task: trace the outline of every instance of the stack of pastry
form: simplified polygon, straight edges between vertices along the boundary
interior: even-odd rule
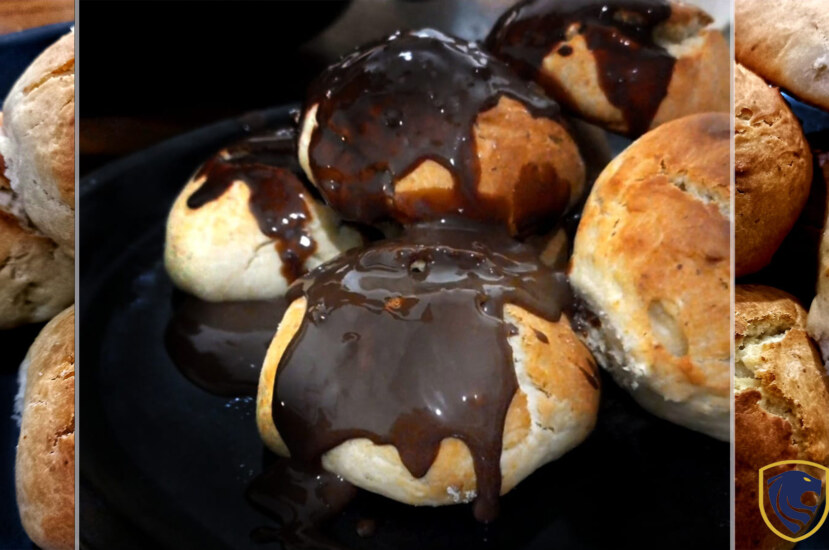
[[[34,542],[44,549],[68,549],[74,547],[74,332],[74,232],[75,220],[74,121],[75,115],[74,32],[70,32],[44,51],[23,73],[5,99],[0,134],[0,329],[52,319],[37,338],[20,368],[20,388],[15,408],[21,425],[16,464],[17,501],[23,526]]]
[[[829,318],[827,314],[829,239],[820,231],[824,225],[827,176],[825,145],[805,133],[779,88],[820,109],[829,110],[829,15],[824,2],[813,0],[766,3],[755,0],[735,1],[735,175],[736,187],[735,268],[737,277],[735,343],[736,549],[790,548],[795,544],[772,531],[763,520],[760,505],[774,528],[791,539],[802,536],[812,528],[814,519],[804,514],[787,523],[774,512],[759,482],[759,469],[781,460],[803,460],[829,466],[829,381],[823,364],[829,354]],[[826,498],[821,490],[805,495],[802,505],[816,505],[807,498]],[[778,466],[765,473],[765,480],[794,466]],[[824,480],[823,470],[807,472]]]
[[[599,378],[594,357],[655,414],[719,438],[728,438],[729,340],[729,116],[699,111],[728,110],[728,58],[721,34],[703,28],[710,20],[699,10],[658,1],[658,12],[622,2],[609,18],[592,8],[561,14],[557,2],[522,2],[500,20],[484,48],[431,30],[400,33],[361,48],[327,69],[312,83],[297,130],[251,138],[218,153],[198,170],[174,203],[168,220],[165,265],[176,285],[206,301],[286,298],[289,304],[264,358],[257,396],[257,421],[264,443],[277,454],[317,464],[357,486],[412,505],[441,505],[474,501],[478,519],[493,520],[499,498],[535,470],[578,445],[594,427],[599,401]],[[606,129],[636,136],[654,128],[603,169],[586,201],[575,242],[564,219],[580,212],[590,186],[584,159],[597,149],[584,135],[597,135],[566,116],[581,117]],[[611,89],[604,78],[583,84],[578,75],[603,71],[606,56],[624,57],[624,49],[641,53],[623,69],[658,76],[659,90],[635,80]],[[582,26],[599,36],[623,36],[626,40],[587,45],[569,29]],[[552,55],[564,56],[563,65],[546,61]],[[532,48],[532,57],[513,56]],[[570,277],[558,269],[570,263]]]

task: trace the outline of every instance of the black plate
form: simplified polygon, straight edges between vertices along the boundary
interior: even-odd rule
[[[17,380],[18,368],[30,345],[44,324],[37,324],[10,330],[0,330],[0,548],[5,549],[31,548],[31,544],[20,523],[16,502],[14,479],[14,464],[19,431],[17,423],[13,418],[13,401],[18,385]],[[60,23],[0,36],[0,107],[8,91],[32,60],[59,37],[68,31],[71,23]]]
[[[250,534],[258,528],[278,525],[245,501],[245,489],[269,459],[256,432],[253,400],[216,397],[194,386],[170,363],[162,339],[171,314],[172,285],[162,266],[165,219],[173,199],[196,166],[220,146],[264,125],[289,122],[288,106],[221,123],[181,136],[96,172],[81,182],[81,322],[80,425],[81,543],[87,549],[128,548],[280,548],[280,543],[254,543]],[[729,446],[650,416],[605,377],[599,425],[588,441],[556,462],[543,467],[503,499],[501,518],[487,527],[475,523],[468,505],[425,510],[407,507],[367,493],[363,493],[327,526],[326,534],[345,548],[405,549],[410,548],[498,548],[521,549],[574,548],[728,548],[729,538]],[[378,527],[373,537],[359,538],[355,528],[358,519],[375,518]]]

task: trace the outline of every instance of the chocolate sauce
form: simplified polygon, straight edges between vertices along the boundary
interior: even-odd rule
[[[237,396],[256,395],[260,370],[269,345],[285,310],[284,300],[211,303],[183,293],[175,293],[173,301],[173,314],[165,333],[165,346],[169,355],[177,367],[189,380],[210,393],[225,396]]]
[[[291,282],[306,272],[305,262],[317,248],[310,230],[306,226],[312,217],[305,200],[309,193],[304,181],[304,176],[296,158],[296,131],[289,128],[248,138],[220,152],[206,162],[197,174],[196,178],[207,177],[201,186],[188,198],[187,207],[197,209],[223,195],[235,181],[243,181],[250,189],[249,207],[263,233],[276,241],[276,248],[282,261],[282,274]]]
[[[515,304],[555,321],[571,298],[565,277],[540,265],[536,249],[513,240],[496,228],[456,221],[412,225],[404,236],[347,253],[317,268],[296,282],[288,292],[289,301],[305,296],[308,307],[299,331],[282,358],[275,381],[273,408],[274,422],[295,460],[315,462],[327,451],[349,439],[367,438],[378,444],[394,444],[404,465],[416,479],[427,474],[444,438],[458,438],[470,448],[477,480],[476,517],[486,522],[496,517],[501,483],[500,460],[505,416],[518,387],[503,309],[506,302]]]
[[[588,382],[593,388],[598,390],[600,387],[597,371],[592,371],[592,372],[588,370],[583,367],[579,366],[580,370],[587,380]]]
[[[626,122],[629,136],[637,136],[647,131],[668,89],[676,59],[654,41],[654,28],[671,17],[671,6],[666,0],[525,0],[506,12],[498,21],[486,41],[487,47],[499,58],[505,61],[524,77],[541,83],[552,96],[575,111],[578,100],[540,72],[542,60],[557,48],[558,55],[569,56],[573,50],[568,44],[558,45],[568,40],[568,32],[579,32],[596,59],[600,87],[610,103],[620,109]]]
[[[507,216],[506,198],[485,200],[476,193],[480,170],[472,128],[478,114],[495,106],[502,96],[507,96],[524,104],[533,115],[559,120],[559,106],[530,84],[515,76],[507,66],[473,44],[449,37],[431,29],[395,34],[383,41],[354,52],[322,73],[310,88],[307,107],[318,104],[316,117],[319,126],[313,133],[309,148],[310,165],[316,182],[326,200],[347,219],[369,223],[390,218],[405,222],[438,218],[445,215],[460,214],[468,218],[493,222],[505,220]],[[413,219],[403,219],[403,213],[392,211],[395,184],[427,159],[442,164],[454,177],[454,188],[449,197],[441,194],[439,206],[424,198],[415,205]]]
[[[341,549],[342,547],[327,538],[320,530],[324,522],[342,511],[357,494],[357,489],[339,477],[315,466],[287,459],[279,459],[253,481],[247,491],[247,498],[258,508],[278,521],[280,525],[278,529],[263,528],[255,529],[251,536],[255,542],[279,542],[287,548],[299,550]]]

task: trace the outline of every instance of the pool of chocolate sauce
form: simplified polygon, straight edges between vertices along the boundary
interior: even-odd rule
[[[608,101],[621,111],[627,124],[628,135],[637,136],[647,131],[668,89],[676,59],[654,40],[654,29],[670,17],[672,8],[666,0],[524,0],[509,10],[499,19],[486,41],[487,48],[515,69],[522,77],[540,82],[554,98],[576,112],[578,100],[553,79],[545,77],[540,71],[543,59],[556,49],[556,54],[565,57],[572,55],[572,47],[565,43],[573,32],[583,35],[588,49],[593,53],[598,71],[599,84]]]
[[[263,543],[279,541],[289,548],[306,549],[341,550],[345,548],[325,535],[321,529],[324,523],[340,513],[357,494],[358,490],[338,476],[323,470],[319,466],[279,457],[249,484],[246,496],[253,505],[280,523],[278,529],[259,527],[253,531],[252,537],[256,542]]]
[[[559,120],[559,106],[534,85],[518,77],[503,63],[473,44],[428,29],[397,33],[387,39],[354,52],[324,71],[311,85],[306,107],[318,104],[316,117],[318,125],[310,140],[309,159],[315,182],[326,200],[347,219],[369,223],[393,217],[405,222],[461,214],[469,218],[493,222],[506,219],[508,205],[504,200],[485,200],[476,193],[480,170],[472,128],[478,114],[495,106],[501,97],[506,96],[521,102],[534,115]],[[452,193],[440,193],[440,205],[423,199],[412,219],[406,219],[392,208],[394,184],[427,159],[437,162],[446,168],[455,179]]]
[[[165,332],[165,346],[171,359],[178,369],[193,383],[214,395],[231,396],[256,396],[260,370],[268,347],[285,310],[285,302],[281,299],[239,302],[208,302],[176,290],[171,301],[172,315]]]
[[[323,454],[346,440],[365,437],[378,444],[393,444],[405,466],[416,479],[425,475],[434,461],[443,438],[457,438],[466,444],[472,455],[477,480],[476,517],[485,522],[496,518],[501,484],[500,460],[503,428],[507,411],[518,387],[508,337],[515,329],[504,320],[504,304],[515,304],[553,321],[570,302],[570,291],[564,275],[550,270],[539,263],[537,250],[512,239],[501,229],[469,222],[443,221],[411,225],[402,237],[379,242],[363,249],[351,251],[315,269],[292,286],[286,300],[305,297],[308,307],[301,326],[282,358],[275,380],[273,411],[275,425],[295,459],[317,464]]]
[[[262,233],[275,240],[275,245],[282,261],[282,274],[291,282],[306,272],[305,261],[316,251],[316,243],[310,230],[306,227],[311,218],[311,214],[305,201],[311,198],[307,181],[298,163],[296,152],[296,130],[292,128],[282,128],[277,130],[248,137],[213,156],[200,169],[194,178],[205,178],[203,184],[187,199],[187,207],[197,209],[222,196],[236,180],[244,182],[250,189],[249,207],[257,222]]]

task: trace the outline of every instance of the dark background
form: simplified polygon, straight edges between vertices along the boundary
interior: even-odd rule
[[[467,39],[483,39],[494,21],[514,0],[369,0],[335,1],[318,0],[255,2],[148,2],[81,0],[79,7],[81,38],[78,69],[80,77],[80,168],[82,176],[105,163],[179,133],[245,112],[303,99],[310,80],[328,64],[361,43],[383,37],[397,29],[430,26]]]

